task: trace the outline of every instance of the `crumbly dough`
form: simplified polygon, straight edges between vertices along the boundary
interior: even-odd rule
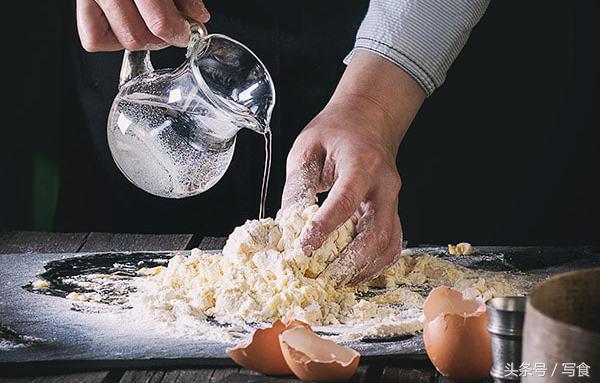
[[[412,306],[419,307],[423,304],[425,299],[422,295],[416,292],[403,287],[397,287],[388,289],[383,293],[375,296],[369,299],[369,301],[374,303],[381,304],[399,304],[407,306]]]
[[[85,293],[72,292],[67,295],[66,294],[66,299],[74,301],[89,301],[90,299],[90,295],[86,293]]]
[[[223,324],[242,326],[249,323],[271,322],[277,319],[298,319],[313,325],[329,325],[346,326],[346,339],[357,339],[362,336],[398,334],[419,331],[422,327],[421,313],[424,295],[410,289],[445,285],[455,287],[471,298],[485,299],[494,296],[518,293],[499,275],[482,275],[426,253],[414,254],[404,251],[398,262],[369,283],[361,286],[337,288],[333,281],[320,275],[330,263],[338,257],[355,235],[355,221],[348,220],[329,236],[322,246],[309,255],[304,254],[298,241],[301,232],[319,208],[316,204],[305,209],[294,208],[279,212],[275,219],[250,220],[235,229],[228,239],[221,254],[210,254],[194,248],[190,255],[176,254],[166,266],[140,270],[138,291],[131,300],[132,306],[164,322],[180,322],[191,328],[210,317]],[[379,293],[363,299],[358,298],[358,292],[366,293],[373,287],[379,288]]]
[[[47,281],[43,280],[39,279],[41,280],[36,280],[33,282],[31,284],[34,290],[44,290],[49,288],[49,285]]]
[[[166,267],[162,266],[156,266],[158,267],[147,268],[145,267],[138,270],[137,273],[138,276],[148,276],[157,275],[166,270]]]
[[[354,223],[350,219],[327,238],[323,245],[309,256],[304,254],[297,240],[303,228],[318,209],[317,204],[304,209],[290,209],[279,213],[277,219],[250,220],[233,231],[223,249],[222,256],[217,256],[194,249],[190,256],[176,255],[170,260],[167,268],[159,269],[157,274],[149,280],[144,300],[151,310],[178,310],[182,307],[193,315],[213,317],[221,322],[231,323],[236,321],[263,322],[283,318],[293,318],[316,324],[326,324],[339,323],[340,319],[348,315],[356,301],[353,288],[337,288],[332,281],[318,276],[332,260],[336,258],[352,239],[354,235]],[[144,270],[143,274],[150,275],[155,271]]]
[[[402,255],[398,261],[370,283],[371,286],[384,287],[390,288],[400,285],[407,285],[411,286],[422,285],[426,283],[436,286],[443,285],[451,285],[457,280],[463,278],[465,269],[442,259],[426,253],[422,253],[414,255]]]
[[[448,252],[452,255],[470,255],[472,254],[474,250],[471,244],[467,242],[461,242],[456,245],[450,244],[448,246]]]

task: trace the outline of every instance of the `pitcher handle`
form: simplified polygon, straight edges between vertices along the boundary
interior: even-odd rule
[[[189,20],[189,25],[191,37],[192,38],[196,35],[198,35],[198,37],[203,38],[207,36],[208,34],[207,30],[204,24],[191,20]]]
[[[199,45],[198,42],[204,39],[208,34],[207,30],[204,24],[199,23],[190,20],[190,41],[187,50],[186,54],[186,58],[190,57],[197,46]]]
[[[154,71],[154,69],[150,59],[150,51],[133,51],[125,50],[119,78],[119,88],[131,79],[140,75],[150,73]],[[194,22],[190,22],[190,40],[206,37],[207,33],[206,27],[202,24]]]
[[[133,78],[143,74],[150,73],[154,71],[150,58],[150,51],[133,51],[125,50],[119,78],[119,87],[123,86],[127,82]]]

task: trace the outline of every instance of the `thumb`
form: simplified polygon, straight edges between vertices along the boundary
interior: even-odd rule
[[[175,1],[177,8],[181,14],[196,22],[205,23],[209,21],[211,16],[209,12],[205,6],[203,1],[197,0],[177,0]]]

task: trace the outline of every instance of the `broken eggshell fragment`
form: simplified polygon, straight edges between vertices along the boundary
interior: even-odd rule
[[[296,327],[285,331],[279,336],[279,340],[284,358],[290,368],[297,377],[304,381],[329,382],[345,382],[353,376],[359,364],[360,355],[357,351],[320,337],[310,330],[304,327]]]
[[[279,344],[279,335],[287,329],[299,326],[310,330],[306,330],[312,332],[307,324],[296,320],[284,323],[278,320],[269,327],[258,329],[251,336],[248,341],[241,343],[234,347],[226,349],[227,354],[239,365],[266,375],[289,375],[293,372],[288,366],[282,354],[281,348]]]
[[[426,351],[431,361],[438,371],[445,376],[458,380],[473,380],[487,377],[492,366],[491,343],[486,327],[488,320],[485,303],[475,300],[465,300],[460,292],[447,287],[439,287],[432,290],[424,304],[424,314],[425,318],[423,333]]]

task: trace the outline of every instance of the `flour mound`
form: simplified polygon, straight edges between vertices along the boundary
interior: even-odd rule
[[[353,238],[355,225],[350,219],[330,235],[321,247],[308,256],[302,252],[298,239],[302,229],[318,209],[317,204],[304,209],[291,209],[280,212],[276,219],[249,220],[244,225],[237,227],[229,237],[221,255],[205,253],[195,248],[190,256],[176,255],[170,260],[167,268],[145,281],[143,301],[149,310],[160,316],[185,315],[200,317],[210,316],[223,323],[250,322],[268,322],[278,319],[294,318],[314,324],[335,324],[348,314],[355,303],[354,290],[349,288],[336,288],[333,282],[318,276],[328,264],[339,255]]]
[[[326,332],[334,328],[340,336],[339,340],[359,339],[366,336],[381,336],[411,333],[422,329],[422,307],[424,296],[430,288],[444,285],[456,288],[469,298],[485,299],[494,296],[519,293],[503,275],[473,271],[426,253],[414,254],[405,250],[397,262],[372,281],[357,287],[336,287],[335,282],[321,275],[330,263],[337,259],[355,235],[355,221],[348,220],[329,236],[320,248],[307,255],[302,251],[298,238],[318,209],[317,204],[304,209],[294,208],[280,211],[275,219],[250,220],[233,231],[220,254],[207,253],[197,249],[192,250],[191,255],[177,254],[169,261],[168,266],[140,270],[136,292],[129,300],[136,318],[151,318],[160,324],[161,329],[170,334],[192,334],[219,341],[231,341],[231,333],[248,331],[250,326],[279,319],[298,319],[315,326],[328,326]]]

